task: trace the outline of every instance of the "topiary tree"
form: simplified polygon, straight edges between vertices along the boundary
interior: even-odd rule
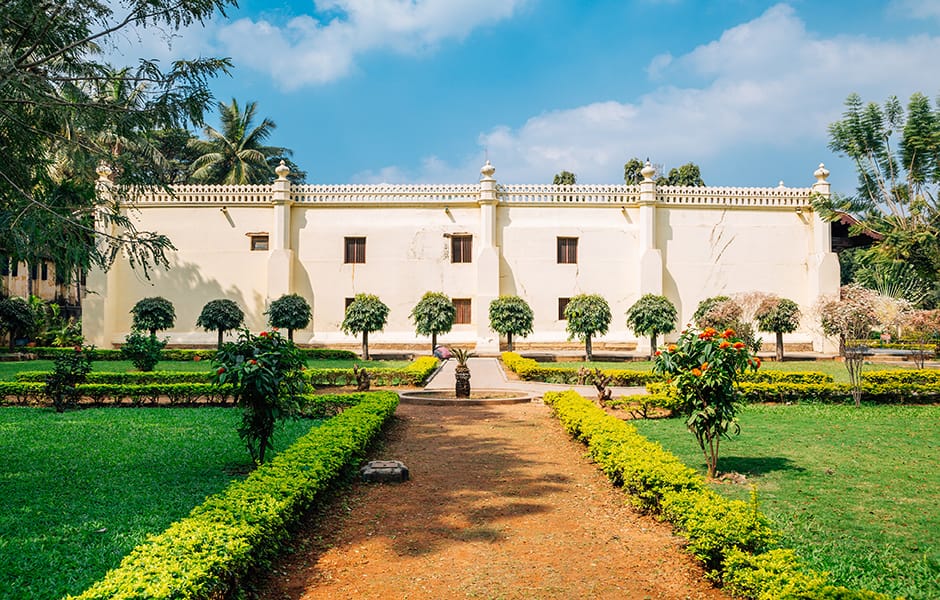
[[[769,297],[760,304],[755,313],[755,318],[761,331],[776,333],[776,361],[782,361],[784,357],[783,334],[795,331],[800,323],[801,313],[798,305],[793,301],[785,298]]]
[[[940,310],[917,310],[908,314],[904,325],[905,334],[916,343],[912,355],[917,368],[924,369],[927,356],[931,355],[938,356],[937,348],[940,344]]]
[[[218,334],[217,348],[221,350],[224,332],[234,330],[241,326],[244,320],[244,313],[236,303],[229,299],[217,299],[209,301],[205,304],[196,322],[197,326],[207,330],[216,330]]]
[[[140,299],[130,311],[133,316],[133,330],[149,331],[151,338],[155,338],[157,331],[169,329],[174,326],[176,316],[173,304],[168,300],[160,296]]]
[[[855,285],[850,285],[840,288],[840,299],[822,303],[818,308],[823,330],[826,335],[838,337],[845,365],[849,375],[851,390],[856,407],[860,406],[861,391],[861,375],[865,356],[868,352],[867,339],[871,330],[878,322],[874,306],[879,295],[875,292]]]
[[[297,294],[285,294],[272,302],[265,313],[268,317],[268,321],[271,326],[277,328],[285,328],[288,332],[288,340],[292,342],[294,329],[304,329],[311,321],[311,308],[308,302],[301,296]]]
[[[390,308],[380,300],[378,296],[367,294],[357,294],[347,308],[340,328],[347,334],[356,335],[362,332],[362,356],[363,360],[369,360],[368,337],[370,332],[382,330],[386,324]]]
[[[693,320],[698,327],[703,328],[706,326],[702,321],[706,314],[708,313],[717,305],[731,300],[730,296],[718,295],[704,299],[700,301],[693,315]]]
[[[25,335],[35,327],[35,314],[29,303],[24,298],[13,297],[0,300],[0,330],[9,334],[9,347],[12,352],[14,350],[16,338]]]
[[[592,336],[606,334],[612,317],[608,302],[598,294],[581,294],[571,298],[565,309],[564,314],[567,321],[567,329],[569,333],[569,339],[577,338],[585,341],[586,361],[593,361],[592,342]]]
[[[437,334],[450,332],[456,317],[456,309],[448,296],[442,293],[434,292],[427,292],[412,309],[410,316],[416,327],[416,334],[421,335],[431,335],[432,354],[437,345]]]
[[[489,312],[490,328],[500,334],[506,335],[508,350],[513,352],[513,335],[526,336],[533,332],[533,311],[526,301],[518,296],[501,296],[495,299],[490,303]]]
[[[656,345],[657,335],[672,332],[675,328],[675,324],[678,316],[676,308],[669,299],[661,295],[645,294],[629,308],[626,314],[627,324],[637,335],[648,335],[650,339],[650,357],[652,360]]]

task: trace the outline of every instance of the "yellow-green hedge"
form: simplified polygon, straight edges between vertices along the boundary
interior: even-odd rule
[[[523,380],[536,381],[549,383],[576,384],[579,376],[578,369],[566,367],[557,367],[545,366],[531,359],[524,358],[513,352],[503,352],[502,357],[503,363]],[[611,378],[610,385],[617,386],[641,386],[659,377],[648,371],[621,369],[603,369],[602,374]],[[593,385],[593,373],[589,372],[584,380],[584,384]]]
[[[728,500],[707,487],[703,478],[658,444],[642,437],[632,425],[608,415],[594,404],[572,391],[546,393],[543,398],[567,431],[587,445],[590,456],[615,484],[622,486],[630,495],[632,503],[639,508],[671,523],[688,542],[688,550],[704,564],[710,578],[738,596],[763,600],[787,598],[861,600],[886,600],[887,596],[867,591],[857,591],[828,584],[823,574],[804,569],[793,553],[775,548],[777,536],[769,521],[759,510],[755,498],[750,503]]]
[[[385,391],[359,394],[359,403],[313,430],[241,482],[234,483],[193,510],[189,516],[173,524],[161,534],[152,536],[126,556],[119,566],[76,598],[82,600],[207,599],[225,597],[239,588],[239,583],[249,569],[270,557],[289,536],[291,526],[337,474],[360,458],[397,406],[397,394]]]

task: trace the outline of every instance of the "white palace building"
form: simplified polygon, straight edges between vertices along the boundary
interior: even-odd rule
[[[521,347],[559,346],[568,339],[562,312],[566,299],[581,293],[598,293],[610,302],[613,318],[608,334],[596,340],[597,347],[645,350],[649,344],[626,327],[625,311],[644,293],[664,294],[677,306],[682,324],[688,322],[700,300],[714,295],[753,291],[771,292],[798,302],[805,316],[803,326],[784,340],[820,351],[830,347],[812,325],[812,308],[821,298],[838,296],[840,263],[832,250],[831,228],[811,209],[812,196],[829,194],[828,171],[821,164],[809,188],[656,187],[649,164],[639,185],[499,185],[488,160],[477,185],[291,185],[283,164],[273,185],[218,186],[178,185],[172,194],[159,190],[124,205],[140,229],[165,233],[178,250],[169,254],[170,269],[156,271],[149,281],[119,259],[108,272],[90,272],[83,304],[83,328],[87,341],[103,348],[122,343],[131,328],[131,308],[141,298],[160,295],[174,302],[177,314],[176,327],[164,333],[174,345],[213,345],[217,334],[196,328],[195,322],[205,302],[222,297],[234,300],[246,312],[246,326],[256,331],[265,327],[268,302],[288,292],[303,295],[314,309],[310,327],[294,334],[295,342],[314,345],[354,345],[358,340],[339,331],[347,302],[357,293],[375,293],[391,308],[386,328],[369,336],[373,348],[429,343],[416,335],[408,314],[425,291],[447,293],[457,308],[457,323],[439,342],[474,346],[478,353],[497,353],[500,339],[488,326],[488,306],[499,295],[520,295],[534,309],[534,333],[518,342]],[[99,185],[111,186],[109,169],[101,169]]]

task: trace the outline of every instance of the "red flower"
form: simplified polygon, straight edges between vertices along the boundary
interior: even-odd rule
[[[702,375],[702,371],[698,368],[694,368],[691,370],[691,374],[696,377],[700,377]]]
[[[77,344],[74,348],[75,353],[76,352],[80,352],[82,351],[82,347],[78,345]]]
[[[755,357],[755,366],[758,368],[760,368],[761,364],[761,359],[757,357]]]
[[[257,364],[257,360],[253,359],[249,360],[250,364],[255,365]]]
[[[733,344],[733,348],[739,350],[741,350],[745,348],[745,344],[742,342],[738,341]]]
[[[726,339],[719,344],[719,349],[725,349],[729,347],[731,347],[731,343],[729,343]]]
[[[268,337],[268,333],[266,331],[262,331],[259,335],[261,336],[259,337]]]
[[[655,356],[660,356],[662,354],[661,351],[657,350],[655,353]]]
[[[722,337],[726,339],[734,336],[735,334],[734,330],[730,329],[726,329],[722,335]]]
[[[227,370],[223,367],[219,367],[217,371],[217,374],[221,374]]]

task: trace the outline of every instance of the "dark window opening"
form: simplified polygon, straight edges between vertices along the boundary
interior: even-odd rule
[[[471,324],[471,299],[453,299],[452,302],[456,310],[454,324]]]
[[[40,275],[40,279],[44,281],[48,280],[48,265],[44,260],[41,264]]]
[[[265,251],[269,250],[269,236],[265,235],[253,235],[249,237],[251,241],[250,246],[251,251]]]
[[[570,301],[570,298],[564,297],[566,298],[558,298],[558,320],[566,320],[565,312],[566,308]]]
[[[353,263],[366,263],[366,237],[345,237],[345,244],[344,263],[350,264]]]
[[[577,255],[578,237],[557,237],[557,264],[577,264]]]
[[[451,237],[451,263],[468,263],[472,262],[472,235],[455,235]]]

